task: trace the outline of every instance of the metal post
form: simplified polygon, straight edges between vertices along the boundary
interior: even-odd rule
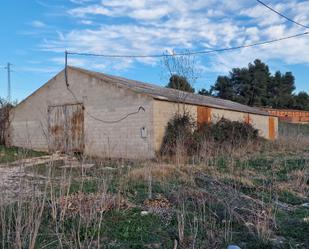
[[[7,90],[8,94],[7,95],[7,102],[10,103],[11,101],[11,74],[10,76],[11,72],[11,68],[10,68],[12,64],[11,63],[7,63],[7,67],[4,68],[7,69],[7,88],[8,86]]]
[[[68,53],[66,49],[65,51],[65,67],[64,71],[65,77],[65,82],[68,89],[69,86],[67,72],[67,65]]]

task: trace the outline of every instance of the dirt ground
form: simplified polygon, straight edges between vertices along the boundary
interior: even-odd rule
[[[50,163],[54,161],[59,161],[63,159],[64,163],[68,161],[68,157],[55,154],[56,155],[51,155],[25,159],[19,160],[13,162],[0,164],[0,203],[8,203],[19,198],[22,198],[31,194],[38,194],[41,192],[37,189],[34,189],[37,184],[32,184],[37,182],[41,180],[43,176],[26,173],[25,169],[28,167],[33,167],[39,165]]]

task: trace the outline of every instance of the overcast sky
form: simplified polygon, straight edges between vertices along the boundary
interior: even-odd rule
[[[0,2],[0,28],[0,95],[5,98],[7,94],[5,63],[13,63],[12,82],[13,99],[21,100],[47,81],[64,67],[64,50],[109,54],[161,54],[167,51],[177,52],[214,49],[253,43],[293,35],[307,30],[289,22],[252,0],[105,0],[12,0]],[[271,70],[292,71],[296,78],[297,91],[304,90],[309,92],[309,35],[268,45],[228,52],[201,56],[194,58],[198,80],[194,84],[195,89],[207,88],[214,83],[218,75],[227,74],[231,68],[245,66],[258,57],[268,64]],[[165,70],[160,59],[112,59],[69,56],[69,64],[98,71],[162,85],[166,84]],[[309,25],[309,1],[264,0],[267,4],[302,24]]]

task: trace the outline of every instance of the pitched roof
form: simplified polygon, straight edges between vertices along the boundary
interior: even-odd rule
[[[264,115],[269,116],[268,112],[255,108],[251,107],[235,102],[218,98],[190,93],[174,89],[168,88],[146,83],[115,76],[87,70],[81,68],[69,66],[70,69],[76,70],[109,83],[112,83],[120,87],[125,88],[130,90],[141,94],[145,94],[154,98],[154,99],[191,104],[216,108],[243,112]]]

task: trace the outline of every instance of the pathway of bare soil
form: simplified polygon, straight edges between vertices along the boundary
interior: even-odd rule
[[[74,163],[77,164],[70,157],[57,154],[45,156],[40,157],[18,160],[10,163],[0,164],[0,204],[8,203],[13,201],[19,198],[23,198],[30,195],[36,195],[40,192],[37,187],[35,183],[42,181],[43,176],[32,174],[26,173],[25,170],[28,167],[34,167],[39,165],[48,164],[52,165],[55,161],[59,162],[63,161],[63,165],[66,165]]]

